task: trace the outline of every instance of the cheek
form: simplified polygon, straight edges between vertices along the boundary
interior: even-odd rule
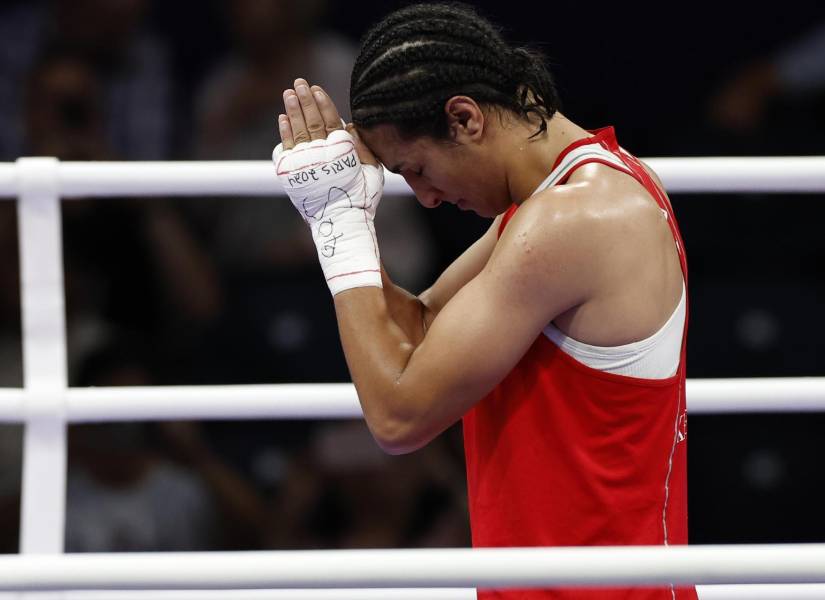
[[[434,187],[451,195],[459,195],[474,187],[476,183],[473,176],[462,170],[439,170],[433,169],[431,173],[425,172],[425,180]]]

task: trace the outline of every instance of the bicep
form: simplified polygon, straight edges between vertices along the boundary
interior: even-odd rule
[[[506,376],[526,353],[543,329],[554,317],[578,303],[582,291],[580,274],[571,271],[566,263],[569,243],[578,244],[577,236],[560,235],[546,241],[541,248],[531,244],[531,234],[525,236],[515,227],[506,233],[485,267],[455,294],[436,317],[422,342],[412,354],[398,382],[407,399],[406,404],[413,409],[412,420],[421,427],[415,432],[415,447],[420,447],[457,420]]]
[[[498,239],[498,229],[502,216],[498,216],[493,222],[488,230],[466,250],[441,274],[433,285],[419,295],[419,299],[426,306],[433,316],[439,312],[462,287],[481,272],[491,255]]]
[[[534,304],[528,304],[497,278],[495,272],[485,269],[460,289],[434,319],[424,339],[413,354],[401,378],[418,381],[418,394],[430,413],[427,420],[434,419],[446,426],[455,421],[479,399],[488,393],[513,367],[526,352],[545,324],[541,313]]]

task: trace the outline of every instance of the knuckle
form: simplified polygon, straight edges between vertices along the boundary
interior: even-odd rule
[[[320,133],[326,131],[324,124],[320,122],[312,122],[307,124],[307,127],[310,133]]]

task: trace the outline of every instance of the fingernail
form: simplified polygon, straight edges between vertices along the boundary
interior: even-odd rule
[[[286,104],[292,108],[297,108],[298,106],[298,100],[296,96],[292,95],[291,95],[286,98]]]
[[[321,101],[325,98],[324,97],[323,93],[319,91],[315,91],[314,94],[313,94],[316,99],[316,100]]]

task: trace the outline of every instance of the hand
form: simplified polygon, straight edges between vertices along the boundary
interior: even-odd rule
[[[361,153],[370,163],[362,164],[359,156],[357,134],[352,126],[345,128],[331,99],[317,85],[311,90],[304,79],[296,79],[296,91],[288,90],[283,94],[287,115],[279,115],[279,129],[282,139],[272,153],[277,175],[293,204],[310,227],[324,274],[333,295],[353,287],[372,286],[381,287],[380,260],[373,219],[383,191],[384,177],[383,169],[361,143]]]
[[[278,118],[278,127],[284,151],[292,149],[298,144],[319,139],[326,139],[333,130],[345,129],[354,138],[356,150],[361,163],[375,166],[381,168],[382,166],[369,149],[361,140],[352,122],[344,126],[335,104],[321,86],[315,85],[310,86],[305,79],[299,78],[294,81],[295,89],[286,89],[283,94],[286,114],[280,114]]]

